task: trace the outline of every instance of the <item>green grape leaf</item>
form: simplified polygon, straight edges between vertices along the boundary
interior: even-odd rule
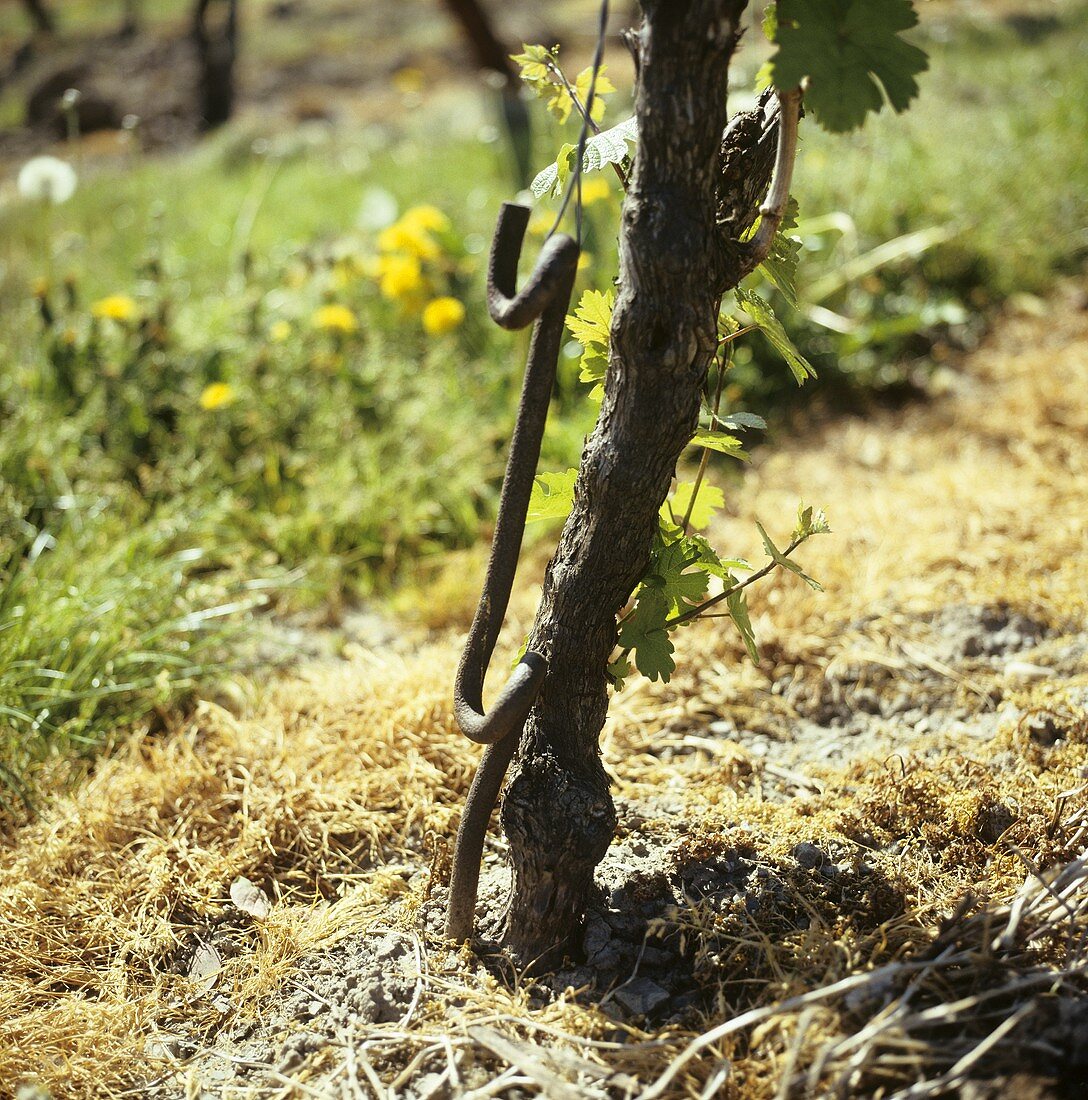
[[[797,575],[814,590],[822,592],[823,588],[821,584],[806,574],[796,563],[785,557],[771,539],[762,525],[757,522],[756,525],[760,533],[767,554],[780,566]]]
[[[717,486],[703,482],[700,486],[688,522],[696,530],[701,530],[708,525],[718,509],[725,506],[725,497]],[[687,513],[695,487],[692,482],[680,482],[672,496],[672,515],[681,521]]]
[[[734,294],[738,304],[757,326],[778,352],[782,355],[798,383],[802,385],[808,377],[816,378],[816,372],[808,362],[797,350],[768,303],[757,293],[736,287]]]
[[[760,266],[760,271],[779,291],[790,305],[796,308],[798,304],[796,284],[796,276],[802,245],[801,240],[779,231],[775,236],[768,256]]]
[[[579,360],[579,380],[583,382],[602,383],[607,373],[608,357],[595,349],[585,349]],[[603,386],[601,395],[603,398]]]
[[[754,664],[759,664],[760,656],[749,614],[745,591],[737,591],[727,597],[726,604],[730,617],[737,628],[742,638],[748,654]]]
[[[549,85],[543,93],[548,111],[556,117],[561,124],[566,122],[574,109],[574,100],[564,84],[558,81]],[[606,66],[601,65],[594,91],[594,100],[590,113],[593,121],[599,123],[603,118],[606,106],[604,97],[617,89],[605,74]],[[583,105],[587,103],[590,84],[592,80],[592,68],[587,68],[577,76],[574,86],[575,92]]]
[[[916,25],[917,15],[911,0],[778,0],[773,30],[778,49],[769,63],[774,86],[784,92],[797,87],[807,78],[805,104],[824,128],[838,133],[861,127],[868,111],[880,111],[886,96],[894,111],[903,112],[918,93],[917,76],[929,67],[925,52],[902,38],[900,34]]]
[[[548,62],[552,56],[552,51],[542,45],[532,44],[523,44],[523,53],[511,55],[511,60],[518,64],[520,78],[533,89],[536,94],[542,96],[548,94],[553,81]]]
[[[684,537],[684,533],[681,527],[672,521],[667,504],[659,511],[657,536],[663,544],[669,544]]]
[[[798,515],[797,522],[793,535],[793,539],[800,541],[818,534],[830,533],[830,528],[824,509],[814,509],[801,503],[798,507]]]
[[[583,156],[583,173],[600,170],[611,164],[625,165],[629,157],[628,142],[636,143],[638,138],[637,119],[632,117],[587,139]],[[530,188],[535,197],[540,198],[548,194],[558,196],[573,170],[575,147],[564,145],[557,161],[544,168],[532,181]],[[565,165],[560,163],[566,158]]]
[[[605,97],[617,90],[606,74],[606,65],[601,65],[598,71],[596,80],[594,84],[594,101],[589,112],[594,122],[600,123],[604,116],[606,106]],[[584,106],[588,101],[590,87],[593,82],[593,70],[591,66],[580,72],[574,83],[575,91]],[[568,115],[573,103],[571,102],[566,111]],[[570,96],[564,91],[567,100],[570,101]]]
[[[760,266],[759,270],[779,291],[790,305],[796,308],[798,304],[796,285],[796,278],[803,242],[798,238],[790,235],[790,231],[796,228],[798,221],[798,205],[795,199],[790,195],[786,213],[773,240],[769,254]]]
[[[743,558],[722,559],[705,538],[696,534],[690,534],[682,537],[687,556],[692,557],[702,569],[724,581],[727,587],[735,583],[735,579],[730,571],[737,568],[752,572],[753,566]]]
[[[631,676],[634,670],[632,666],[625,655],[622,655],[607,665],[606,674],[616,692],[623,691],[626,679]]]
[[[609,344],[611,319],[615,301],[615,297],[613,291],[601,292],[587,289],[582,295],[574,313],[566,318],[567,325],[573,337],[584,346],[589,345],[596,345],[607,349]]]
[[[662,588],[643,586],[639,588],[635,606],[621,627],[618,641],[621,647],[633,651],[635,664],[639,671],[649,679],[668,682],[675,667],[672,655],[674,648],[664,625],[668,617],[669,607],[667,598]]]
[[[768,41],[775,42],[777,37],[777,29],[778,25],[777,12],[777,4],[773,1],[767,5],[764,11],[761,23],[763,31]]]
[[[689,605],[697,603],[706,595],[710,574],[704,569],[687,570],[699,561],[699,552],[690,553],[691,548],[681,541],[656,548],[652,554],[648,572],[642,582],[645,587],[658,589],[663,593],[668,603],[669,616],[679,615]]]
[[[552,519],[565,519],[573,507],[574,495],[574,487],[578,471],[572,468],[562,473],[548,473],[538,474],[534,479],[526,519],[526,523]]]
[[[568,120],[574,107],[574,101],[561,76],[557,60],[558,46],[550,49],[541,45],[523,44],[523,53],[510,56],[519,67],[521,79],[540,97],[545,99],[547,108],[562,124]],[[605,96],[617,90],[606,74],[606,66],[601,65],[594,83],[592,66],[584,70],[575,78],[574,91],[583,104],[587,102],[591,83],[594,84],[594,100],[590,113],[595,122],[600,122],[605,112]]]
[[[757,429],[763,430],[767,429],[767,423],[760,415],[742,411],[723,416],[714,414],[714,422],[722,427],[732,430]]]
[[[529,635],[526,635],[516,654],[511,663],[511,669],[515,669],[527,652],[529,641]]]
[[[584,349],[580,361],[579,379],[584,382],[601,382],[606,377],[610,340],[610,324],[616,297],[612,291],[602,292],[587,290],[582,295],[574,314],[566,316],[568,330]]]
[[[535,197],[540,198],[547,194],[557,197],[561,194],[574,169],[576,146],[568,143],[561,146],[557,159],[535,177],[530,186]]]
[[[633,116],[622,122],[587,139],[583,159],[583,172],[601,170],[612,164],[623,166],[629,157],[628,143],[637,143],[638,138],[637,119]]]
[[[749,453],[744,449],[742,441],[736,437],[720,431],[700,427],[691,441],[691,445],[705,448],[718,452],[728,454],[741,460],[746,461],[750,459]]]
[[[722,489],[704,482],[700,484],[688,524],[698,530],[708,526],[715,512],[725,505]],[[661,515],[665,520],[680,524],[686,514],[695,488],[694,483],[679,483],[670,500],[662,506]]]

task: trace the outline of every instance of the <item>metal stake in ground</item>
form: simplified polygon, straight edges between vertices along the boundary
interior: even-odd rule
[[[525,521],[551,396],[566,313],[573,288],[579,253],[578,243],[564,234],[553,235],[545,244],[531,277],[520,292],[516,291],[517,267],[530,210],[522,205],[503,204],[493,242],[488,275],[488,309],[493,320],[504,328],[520,329],[535,321],[520,402],[502,487],[495,533],[482,592],[455,680],[455,714],[460,728],[472,741],[488,745],[468,795],[456,841],[446,933],[459,941],[471,937],[483,844],[491,814],[529,712],[543,684],[547,664],[542,653],[526,651],[490,710],[485,713],[482,698],[484,679],[504,619],[518,563]]]

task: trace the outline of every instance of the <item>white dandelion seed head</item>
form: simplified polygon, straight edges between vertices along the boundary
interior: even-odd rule
[[[379,186],[370,186],[363,192],[356,220],[358,228],[375,231],[383,229],[392,224],[396,219],[398,211],[397,199],[387,190]]]
[[[47,202],[57,205],[67,201],[75,192],[77,181],[76,171],[65,161],[53,156],[43,155],[31,159],[22,166],[17,178],[17,189],[23,197]]]

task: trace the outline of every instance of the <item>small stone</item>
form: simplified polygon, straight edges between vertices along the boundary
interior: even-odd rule
[[[644,1015],[668,1000],[670,993],[655,982],[647,978],[637,978],[616,991],[615,999],[632,1014]]]
[[[583,943],[587,961],[594,962],[595,958],[609,947],[612,935],[609,925],[597,915],[591,914],[587,920]]]
[[[144,1047],[144,1053],[146,1057],[156,1060],[169,1060],[179,1057],[179,1045],[176,1040],[167,1035],[160,1034],[152,1036],[145,1040]]]
[[[648,967],[658,967],[676,963],[677,957],[674,953],[647,945],[640,949],[641,964]]]
[[[229,891],[232,902],[241,911],[260,921],[266,919],[272,906],[264,890],[245,877],[239,877],[232,884]]]
[[[614,970],[619,967],[623,959],[620,949],[610,943],[586,960],[590,965],[599,972]]]
[[[603,915],[605,920],[612,930],[630,938],[641,934],[642,924],[637,917],[629,912],[629,902],[623,889],[613,890],[609,900],[611,906]]]
[[[801,866],[807,869],[816,869],[828,862],[826,854],[817,846],[807,842],[796,844],[791,853]]]
[[[592,987],[594,976],[593,970],[585,966],[557,972],[554,978],[554,987],[558,993],[568,989],[578,991]]]

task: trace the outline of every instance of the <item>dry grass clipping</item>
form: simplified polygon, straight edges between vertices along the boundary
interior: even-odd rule
[[[1088,814],[1084,660],[1066,682],[1002,693],[1026,713],[1046,711],[1062,736],[1054,746],[1036,744],[1022,722],[1007,724],[980,751],[902,729],[897,757],[868,759],[863,747],[843,763],[799,756],[787,766],[758,760],[730,739],[699,736],[711,718],[787,736],[799,708],[843,682],[848,706],[861,690],[933,692],[933,675],[956,706],[986,708],[999,682],[993,669],[947,665],[904,643],[904,631],[951,603],[1011,606],[1065,634],[1088,613],[1088,514],[1082,494],[1088,472],[1088,317],[1059,307],[1047,321],[1010,318],[943,402],[870,421],[829,424],[822,438],[777,454],[754,471],[719,542],[733,553],[754,549],[752,519],[791,516],[798,497],[827,506],[837,534],[804,549],[804,566],[827,585],[826,597],[777,579],[752,600],[767,610],[765,667],[744,667],[735,640],[711,624],[684,631],[679,674],[670,685],[635,685],[615,701],[603,745],[619,797],[652,806],[662,791],[682,791],[686,832],[680,860],[713,862],[741,849],[779,881],[775,905],[758,917],[692,905],[656,931],[684,937],[712,1006],[697,1027],[621,1035],[606,1014],[572,994],[543,1005],[526,982],[499,983],[465,954],[419,939],[419,991],[408,1018],[320,1056],[282,1084],[282,1095],[333,1095],[353,1082],[359,1095],[398,1096],[423,1071],[437,1073],[452,1093],[466,1056],[492,1069],[484,1095],[784,1098],[805,1095],[941,1096],[975,1073],[1015,1075],[1083,1024],[1088,986]],[[476,755],[455,730],[448,701],[457,647],[446,640],[405,659],[368,657],[273,684],[260,717],[241,721],[209,703],[167,737],[136,736],[83,787],[15,836],[0,858],[0,1089],[34,1079],[61,1096],[131,1095],[168,1067],[145,1044],[170,1028],[211,1042],[226,1012],[258,1018],[298,959],[352,932],[388,925],[392,902],[405,928],[424,903],[459,811]],[[868,855],[833,887],[787,858],[797,843],[861,845]],[[233,934],[213,991],[186,976],[193,951],[227,926]],[[244,921],[231,907],[227,890],[243,874],[274,895],[267,921]],[[647,824],[663,839],[676,838],[675,817]]]

